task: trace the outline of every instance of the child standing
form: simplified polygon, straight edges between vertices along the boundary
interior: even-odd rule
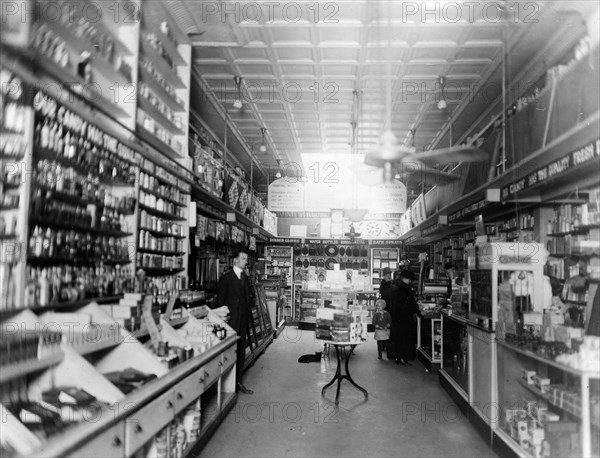
[[[382,359],[382,351],[386,349],[386,344],[389,339],[390,335],[391,317],[389,312],[385,311],[386,302],[382,299],[378,299],[376,302],[376,311],[373,316],[372,322],[375,327],[375,333],[374,337],[377,342],[378,352],[378,359]]]

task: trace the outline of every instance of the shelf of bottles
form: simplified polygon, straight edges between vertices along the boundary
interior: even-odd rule
[[[20,78],[10,70],[0,65],[0,234],[0,311],[20,307],[23,286],[22,282],[24,265],[23,261],[26,227],[26,215],[22,207],[26,198],[26,188],[24,181],[23,170],[29,170],[22,166],[28,164],[28,152],[31,147],[29,123],[31,116],[31,110],[25,99],[26,91]]]
[[[190,186],[155,163],[147,161],[143,165],[139,177],[139,203],[137,253],[136,264],[138,269],[143,269],[145,276],[145,290],[152,293],[158,303],[164,306],[171,295],[188,288],[187,275],[181,275],[187,269],[187,258],[189,226],[187,222],[187,214],[190,196]]]
[[[591,283],[600,280],[600,188],[589,190],[587,203],[579,204],[566,204],[554,207],[546,224],[547,241],[546,246],[550,254],[546,267],[547,274],[558,279],[562,282],[561,298],[569,310],[569,316],[575,324],[583,325],[586,307],[590,299]]]
[[[134,272],[131,266],[134,251],[129,238],[133,235],[133,214],[136,202],[134,186],[138,168],[135,164],[136,153],[113,137],[39,91],[33,99],[34,122],[32,179],[30,185],[29,225],[27,251],[27,264],[24,307],[42,307],[54,304],[123,294],[134,286]]]
[[[142,6],[142,18],[140,32],[140,51],[138,59],[138,75],[140,83],[137,89],[137,130],[149,140],[153,137],[156,144],[162,146],[161,150],[171,156],[178,158],[187,156],[187,127],[188,119],[187,108],[189,92],[191,47],[176,35],[176,30],[168,14],[158,2],[145,1]]]
[[[52,14],[45,7],[44,2],[37,0],[30,10],[38,12],[35,16],[32,26],[30,49],[35,62],[59,80],[68,81],[79,92],[86,93],[82,88],[94,86],[94,95],[83,95],[91,101],[132,128],[135,115],[135,104],[127,103],[127,97],[131,97],[131,89],[136,82],[134,78],[137,68],[135,55],[138,50],[132,48],[130,37],[137,35],[137,27],[131,27],[136,21],[126,7],[101,2],[97,3],[79,2],[72,4],[65,2],[59,2],[51,8]],[[115,17],[127,17],[129,21],[115,20]],[[94,16],[97,20],[90,21],[90,15]]]

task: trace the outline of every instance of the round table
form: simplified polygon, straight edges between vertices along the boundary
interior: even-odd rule
[[[324,396],[325,390],[328,388],[337,380],[337,389],[336,393],[335,404],[338,405],[339,401],[340,388],[341,382],[344,378],[350,381],[350,383],[363,392],[365,399],[368,399],[368,392],[360,386],[351,378],[348,365],[350,357],[353,353],[354,349],[360,342],[341,342],[325,340],[324,343],[335,347],[337,359],[337,368],[334,377],[322,389],[322,396]],[[341,366],[342,368],[341,358],[343,353],[345,360],[345,373],[342,375]],[[346,354],[346,347],[350,347],[350,351]]]

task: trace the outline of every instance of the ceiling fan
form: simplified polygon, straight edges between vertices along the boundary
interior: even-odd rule
[[[364,165],[383,169],[383,182],[391,182],[394,177],[394,168],[399,169],[406,175],[418,175],[421,181],[431,184],[444,185],[460,180],[460,176],[437,169],[431,166],[462,162],[485,162],[489,157],[488,153],[474,146],[454,146],[418,153],[414,145],[414,130],[410,131],[413,135],[411,146],[400,144],[392,130],[392,111],[391,102],[392,98],[390,41],[388,32],[386,68],[386,114],[384,130],[379,140],[377,148],[367,152],[364,157]],[[389,28],[391,15],[388,4],[387,18]]]

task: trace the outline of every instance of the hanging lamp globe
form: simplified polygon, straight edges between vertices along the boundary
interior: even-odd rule
[[[370,210],[366,209],[352,208],[350,209],[344,209],[344,214],[350,221],[354,223],[362,221],[368,212]]]

